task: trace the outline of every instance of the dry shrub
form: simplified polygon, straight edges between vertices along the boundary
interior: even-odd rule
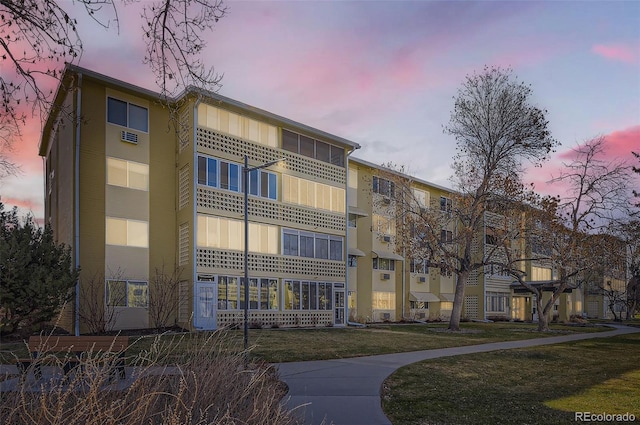
[[[219,424],[289,425],[297,423],[293,415],[282,407],[281,400],[287,390],[285,385],[278,380],[275,368],[265,363],[246,364],[244,355],[221,331],[207,334],[191,334],[170,339],[156,337],[150,348],[128,359],[127,378],[119,381],[111,379],[115,368],[114,355],[88,353],[81,361],[82,372],[75,368],[64,380],[62,375],[46,375],[42,380],[35,382],[31,374],[17,386],[16,391],[2,394],[0,417],[4,423],[19,424]],[[42,360],[48,366],[57,359],[51,355]]]

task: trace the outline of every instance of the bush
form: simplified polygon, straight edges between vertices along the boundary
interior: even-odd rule
[[[17,391],[3,394],[0,415],[4,423],[19,424],[44,424],[48,423],[81,424],[118,424],[122,423],[167,424],[226,424],[285,425],[297,423],[295,418],[279,404],[287,390],[286,385],[279,381],[275,369],[264,363],[245,364],[244,353],[229,342],[221,331],[208,334],[191,334],[167,340],[157,336],[149,349],[127,359],[128,364],[134,368],[126,380],[111,384],[110,375],[114,367],[113,361],[99,354],[90,354],[81,360],[82,372],[70,374],[66,383],[60,376],[47,378],[35,384],[42,386],[36,391],[31,390],[34,383],[30,375],[20,384]],[[49,366],[53,356],[44,359]]]

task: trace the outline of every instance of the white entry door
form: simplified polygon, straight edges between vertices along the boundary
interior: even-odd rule
[[[215,282],[196,282],[194,289],[194,327],[199,330],[212,330],[216,329],[217,301],[217,283]]]

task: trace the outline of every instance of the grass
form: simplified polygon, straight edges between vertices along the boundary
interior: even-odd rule
[[[506,322],[502,323],[462,323],[462,332],[456,333],[446,331],[447,323],[434,324],[378,325],[362,328],[270,329],[250,329],[249,334],[252,358],[274,363],[279,362],[334,359],[461,346],[503,341],[516,340],[586,332],[597,332],[609,329],[602,326],[584,326],[553,324],[549,333],[537,333],[535,324]],[[175,347],[171,355],[162,360],[172,363],[179,362],[194,349],[190,346],[192,340],[181,336],[168,335],[162,337],[162,341],[171,341]],[[15,358],[28,356],[27,348],[23,342],[3,343],[0,352],[0,362],[7,364],[14,363]],[[131,337],[131,346],[127,351],[128,356],[135,356],[140,352],[148,349],[155,340],[155,336],[144,336],[137,338]],[[236,343],[233,347],[241,347],[243,335],[241,330],[228,331],[227,336]]]
[[[535,324],[504,322],[506,323],[463,323],[461,333],[447,332],[445,324],[378,325],[363,328],[327,329],[270,329],[250,330],[250,342],[254,347],[251,355],[269,362],[281,362],[334,359],[452,347],[501,341],[518,340],[567,334],[608,330],[606,327],[562,325],[552,325],[552,331],[547,333],[537,333]]]
[[[640,334],[630,334],[621,336],[532,348],[509,350],[439,359],[417,363],[400,369],[385,381],[383,388],[383,409],[394,425],[415,424],[563,424],[575,422],[574,412],[586,411],[596,413],[624,414],[628,412],[640,419]]]

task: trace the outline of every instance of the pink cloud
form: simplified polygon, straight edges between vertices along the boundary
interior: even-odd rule
[[[636,45],[623,44],[597,44],[592,47],[592,52],[601,56],[607,59],[633,64],[638,64],[640,57],[640,46]]]

